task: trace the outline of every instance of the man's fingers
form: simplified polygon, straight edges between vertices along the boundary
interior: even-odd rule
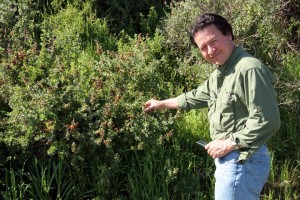
[[[152,109],[151,102],[146,102],[144,105],[144,112],[150,112]]]

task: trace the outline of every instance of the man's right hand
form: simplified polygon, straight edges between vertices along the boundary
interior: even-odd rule
[[[154,110],[163,109],[178,109],[179,107],[177,100],[174,98],[169,98],[171,99],[161,100],[152,99],[148,101],[144,104],[144,112],[150,112]]]
[[[157,109],[161,109],[159,108],[160,106],[160,101],[155,99],[152,99],[148,101],[144,104],[144,112],[150,112]]]

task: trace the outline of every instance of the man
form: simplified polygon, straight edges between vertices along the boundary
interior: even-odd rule
[[[163,100],[158,100],[152,99],[146,102],[144,106],[144,111],[147,112],[158,109],[183,109],[188,110],[209,107],[208,116],[210,124],[210,135],[212,139],[205,147],[208,153],[215,161],[216,168],[215,175],[215,199],[219,200],[223,199],[227,200],[232,199],[238,200],[243,199],[251,200],[253,199],[258,200],[262,189],[268,177],[270,168],[270,158],[266,144],[267,140],[280,128],[280,117],[274,89],[272,85],[275,79],[269,70],[260,61],[249,54],[234,43],[234,37],[231,25],[221,16],[209,13],[199,16],[189,30],[191,42],[194,46],[198,47],[204,59],[208,62],[218,66],[208,79],[198,88],[174,98]]]

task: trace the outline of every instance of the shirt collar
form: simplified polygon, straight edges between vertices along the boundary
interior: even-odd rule
[[[236,61],[244,51],[242,47],[238,46],[237,47],[229,57],[227,61],[222,65],[220,65],[217,69],[220,74],[222,74],[226,72],[232,67],[234,66],[234,64]]]

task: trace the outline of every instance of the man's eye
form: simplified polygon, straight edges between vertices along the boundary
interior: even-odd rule
[[[201,51],[205,51],[207,48],[207,46],[203,46],[201,49]]]

